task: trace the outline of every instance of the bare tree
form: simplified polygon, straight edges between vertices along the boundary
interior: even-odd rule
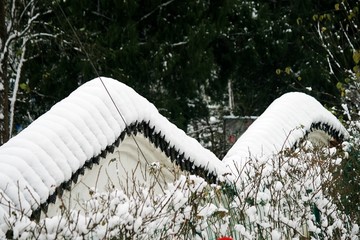
[[[8,0],[10,1],[0,0],[0,72],[0,94],[1,98],[0,105],[0,118],[1,122],[0,127],[1,132],[0,137],[0,146],[11,137],[14,121],[15,104],[17,99],[17,94],[24,63],[27,61],[27,57],[26,52],[28,45],[40,41],[44,37],[53,35],[46,33],[39,33],[34,30],[36,24],[40,24],[38,20],[41,15],[38,11],[35,0]]]
[[[0,53],[1,51],[0,58],[0,105],[1,103],[0,110],[0,119],[1,123],[0,128],[1,133],[0,136],[0,144],[4,143],[9,138],[8,107],[8,100],[7,96],[8,88],[7,68],[7,54],[5,54],[5,43],[7,38],[7,34],[5,22],[5,0],[0,0]]]

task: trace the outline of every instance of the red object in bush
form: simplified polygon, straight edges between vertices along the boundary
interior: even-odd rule
[[[236,141],[236,136],[234,135],[230,135],[228,139],[229,143],[234,144]]]
[[[233,240],[233,238],[229,237],[228,237],[224,236],[226,237],[221,237],[216,240]]]

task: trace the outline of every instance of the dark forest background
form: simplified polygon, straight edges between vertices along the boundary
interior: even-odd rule
[[[289,91],[300,91],[310,94],[340,117],[347,117],[340,105],[345,102],[346,90],[357,82],[357,55],[359,33],[357,29],[359,1],[319,0],[261,0],[257,1],[239,0],[207,1],[179,0],[132,0],[128,1],[108,0],[26,1],[16,1],[17,20],[11,19],[12,1],[5,1],[5,22],[16,21],[15,29],[23,29],[27,22],[26,14],[30,3],[38,16],[27,32],[44,34],[27,43],[26,60],[22,68],[14,113],[14,123],[10,131],[15,134],[82,84],[100,75],[114,78],[130,86],[157,106],[158,110],[173,122],[216,152],[222,149],[218,134],[221,130],[222,116],[232,114],[239,116],[255,116],[261,114],[274,99]],[[16,68],[12,66],[11,57],[21,55],[21,41],[13,46],[7,65],[7,76],[12,93]],[[229,89],[233,94],[234,104],[229,107]]]

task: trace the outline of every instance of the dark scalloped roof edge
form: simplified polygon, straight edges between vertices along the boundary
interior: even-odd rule
[[[333,139],[334,139],[336,144],[335,145],[342,143],[346,137],[345,135],[341,133],[341,131],[335,128],[329,124],[321,122],[316,122],[312,123],[308,131],[307,129],[303,137],[297,141],[296,142],[292,148],[293,149],[297,148],[299,144],[302,140],[306,139],[309,134],[318,130],[322,131],[323,132]]]
[[[41,211],[46,213],[49,205],[56,202],[57,197],[62,197],[64,191],[71,191],[71,187],[72,183],[77,183],[79,175],[84,175],[86,170],[87,169],[91,170],[94,164],[100,164],[101,158],[105,158],[108,153],[114,153],[115,148],[119,147],[121,143],[125,138],[127,136],[141,134],[151,142],[155,148],[160,149],[170,160],[172,162],[179,166],[182,171],[186,171],[192,174],[194,174],[203,178],[209,183],[220,183],[220,182],[216,175],[208,171],[206,167],[198,166],[189,158],[185,158],[185,153],[180,150],[177,150],[175,146],[170,146],[170,143],[165,139],[165,135],[162,135],[161,131],[156,131],[156,127],[151,127],[150,122],[146,122],[144,121],[140,122],[136,122],[127,126],[113,144],[109,145],[98,155],[86,161],[84,165],[75,172],[70,179],[64,182],[56,188],[54,193],[48,197],[48,199],[32,212],[31,218],[37,220],[40,218]],[[327,123],[318,122],[314,122],[306,132],[303,138],[306,138],[312,131],[321,130],[334,139],[339,143],[343,141],[345,137],[339,130],[335,129]],[[300,139],[297,144],[301,141]]]
[[[49,196],[45,202],[40,204],[40,206],[32,211],[30,218],[36,220],[40,219],[41,212],[47,213],[49,204],[55,203],[58,197],[62,197],[64,191],[71,191],[72,183],[77,183],[79,176],[85,174],[86,169],[91,170],[94,164],[100,164],[101,159],[106,157],[108,153],[114,153],[115,148],[119,147],[121,143],[125,138],[126,136],[141,134],[151,142],[155,148],[160,149],[168,158],[172,162],[179,166],[182,171],[186,171],[192,174],[202,177],[209,183],[221,183],[217,176],[206,168],[206,166],[198,166],[190,158],[185,158],[185,152],[178,150],[173,144],[173,146],[165,139],[165,135],[162,135],[161,131],[157,131],[155,127],[151,127],[150,121],[146,122],[144,121],[140,122],[136,122],[129,125],[122,131],[120,135],[113,144],[109,145],[98,155],[86,161],[84,165],[71,175],[71,179],[65,181],[55,188],[54,193]]]
[[[326,123],[318,122],[314,122],[316,123],[312,123],[310,127],[310,131],[307,131],[306,136],[311,132],[312,132],[315,130],[320,130],[324,132],[330,136],[338,142],[342,142],[345,138],[344,134],[341,133],[341,131],[334,128],[330,125]]]

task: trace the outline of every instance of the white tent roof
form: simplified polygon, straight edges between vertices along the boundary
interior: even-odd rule
[[[325,134],[322,136],[316,136],[316,141],[327,141],[332,138],[339,141],[348,137],[348,133],[338,119],[326,109],[314,98],[306,94],[297,92],[291,92],[284,95],[274,101],[266,110],[247,130],[237,141],[224,157],[223,161],[232,167],[234,162],[236,169],[232,169],[233,173],[244,167],[245,162],[251,158],[267,158],[271,157],[276,154],[285,149],[294,147],[301,140],[305,138],[314,131],[320,131]],[[313,134],[311,137],[315,137]]]
[[[183,170],[195,171],[212,180],[222,181],[227,178],[233,164],[240,163],[249,158],[249,151],[253,157],[275,154],[284,147],[291,147],[298,141],[315,129],[323,130],[333,137],[341,139],[347,136],[347,132],[338,120],[319,103],[313,98],[301,93],[292,93],[286,94],[274,102],[250,127],[221,161],[211,152],[203,147],[194,139],[188,136],[159,113],[155,106],[139,95],[131,88],[113,79],[102,77],[88,82],[77,89],[68,97],[58,103],[19,134],[0,147],[0,204],[0,230],[4,225],[4,220],[8,213],[8,205],[20,209],[28,215],[52,197],[60,187],[66,188],[66,184],[74,178],[85,165],[99,162],[99,156],[109,151],[123,139],[125,134],[140,131],[157,147],[168,156],[168,160],[176,161]]]
[[[17,208],[21,207],[24,211],[30,215],[32,210],[37,209],[39,205],[47,201],[61,185],[71,180],[72,175],[85,166],[86,162],[105,152],[127,132],[136,131],[144,125],[153,136],[154,146],[165,142],[162,150],[173,156],[180,163],[188,161],[184,166],[187,170],[196,169],[204,170],[204,175],[220,180],[227,170],[220,160],[210,151],[204,148],[194,139],[188,136],[159,113],[155,106],[139,95],[131,88],[113,79],[102,77],[88,82],[84,84],[66,98],[55,105],[47,112],[16,136],[0,147],[0,201],[4,203],[11,202]],[[6,214],[8,207],[0,208],[0,223]]]

